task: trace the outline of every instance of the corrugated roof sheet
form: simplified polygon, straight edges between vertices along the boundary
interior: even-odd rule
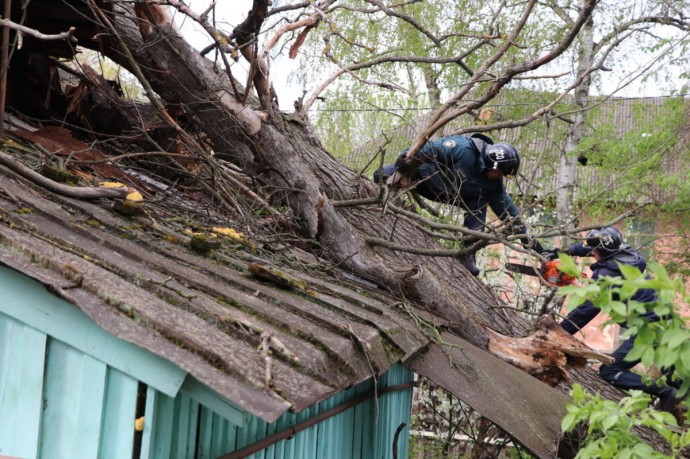
[[[120,210],[121,200],[84,201],[56,195],[0,167],[0,263],[38,280],[58,296],[82,310],[107,332],[167,359],[245,411],[270,423],[289,410],[296,412],[386,370],[398,362],[416,369],[486,415],[540,457],[552,457],[559,439],[558,423],[543,417],[524,430],[519,416],[496,419],[493,401],[498,400],[504,381],[516,380],[553,414],[564,408],[555,391],[520,370],[461,339],[438,336],[446,322],[425,310],[403,303],[375,285],[282,241],[274,228],[261,232],[261,218],[255,217],[251,232],[239,240],[219,235],[221,246],[207,253],[192,249],[190,232],[206,232],[214,226],[250,230],[248,223],[231,222],[215,212],[208,198],[195,200],[195,193],[181,194],[182,187],[150,190],[141,215],[128,216]],[[10,150],[25,163],[33,163],[32,148],[15,144]],[[506,410],[522,409],[524,402],[507,399]],[[487,309],[486,314],[498,319],[504,309]],[[145,187],[146,178],[140,175],[137,183]],[[55,135],[44,130],[36,135]]]
[[[293,256],[278,255],[226,239],[220,248],[202,256],[189,247],[185,226],[156,216],[155,212],[136,218],[122,216],[110,209],[112,202],[92,203],[57,196],[27,184],[5,171],[0,177],[0,262],[40,280],[57,294],[81,308],[101,326],[113,334],[171,360],[193,376],[254,415],[271,422],[288,408],[297,411],[385,370],[395,362],[421,348],[427,341],[406,315],[390,307],[396,301],[368,284],[355,282],[314,263],[311,267]],[[249,264],[273,269],[292,279],[294,287],[288,289],[250,274]]]

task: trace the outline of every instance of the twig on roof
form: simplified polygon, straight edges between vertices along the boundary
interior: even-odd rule
[[[65,185],[54,181],[38,173],[18,162],[13,158],[5,153],[0,152],[0,164],[8,168],[26,179],[39,186],[57,194],[78,199],[91,200],[105,198],[124,198],[133,191],[127,187],[113,188],[89,187],[77,187]]]

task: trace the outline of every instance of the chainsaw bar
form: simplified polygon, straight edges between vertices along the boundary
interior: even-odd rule
[[[506,263],[505,267],[510,271],[528,275],[539,277],[541,276],[538,268],[529,265],[512,263]]]

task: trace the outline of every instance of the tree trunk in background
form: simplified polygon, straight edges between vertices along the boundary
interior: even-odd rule
[[[560,153],[560,171],[557,182],[557,207],[556,211],[558,224],[568,227],[577,226],[572,222],[573,216],[575,189],[578,180],[577,159],[576,150],[584,134],[587,107],[591,84],[591,77],[587,76],[575,90],[575,102],[577,110],[573,117],[573,122],[567,140],[565,150]],[[594,56],[594,24],[591,17],[582,27],[579,37],[578,70],[578,77],[592,67]],[[580,0],[581,5],[585,0]]]

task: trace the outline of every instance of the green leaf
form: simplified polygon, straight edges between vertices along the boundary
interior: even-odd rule
[[[639,329],[637,336],[635,340],[635,345],[640,344],[640,345],[651,346],[654,342],[654,333],[651,328],[647,326]]]
[[[650,365],[654,360],[655,355],[655,351],[653,347],[649,346],[643,351],[640,359],[642,363],[645,367],[649,367]]]
[[[670,314],[671,313],[673,309],[670,304],[664,303],[660,304],[656,304],[658,305],[654,306],[653,311],[657,316],[662,317],[663,317]]]
[[[674,349],[680,346],[686,342],[690,340],[690,334],[687,330],[679,329],[674,329],[666,331],[662,336],[661,343],[667,345],[669,350]]]
[[[626,317],[628,312],[626,304],[620,301],[614,301],[609,304],[610,311],[620,317]]]
[[[576,414],[572,413],[568,413],[562,420],[561,425],[561,430],[564,432],[570,432],[579,422],[579,418]]]
[[[620,418],[617,413],[615,414],[611,414],[607,416],[603,419],[601,423],[602,429],[605,433],[611,429],[619,423],[620,419]]]
[[[675,350],[671,351],[662,353],[662,357],[660,363],[662,368],[669,368],[675,365],[677,360],[679,356],[679,350]]]
[[[633,279],[640,278],[642,275],[641,271],[636,267],[620,263],[618,263],[618,267],[619,267],[625,279],[631,280]]]
[[[559,271],[563,272],[570,275],[579,277],[581,274],[580,268],[576,264],[573,258],[569,256],[559,252],[559,260],[560,262],[558,266]]]
[[[647,348],[648,346],[640,344],[635,344],[628,354],[625,356],[624,360],[627,361],[636,361],[641,359],[643,353]]]
[[[680,359],[682,363],[686,370],[686,371],[690,372],[690,342],[686,342],[682,345],[682,349],[680,355]]]

